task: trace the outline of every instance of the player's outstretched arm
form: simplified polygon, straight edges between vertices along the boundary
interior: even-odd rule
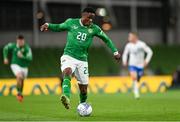
[[[127,62],[129,51],[128,43],[125,47],[125,48],[123,52],[122,59],[123,66],[127,66],[128,64]]]
[[[9,64],[8,55],[8,54],[11,49],[13,45],[12,43],[8,43],[8,44],[4,46],[3,50],[3,54],[4,64]]]
[[[99,28],[97,33],[96,36],[102,39],[105,44],[111,49],[114,55],[114,58],[118,61],[120,61],[121,56],[118,51],[117,49],[109,37]]]
[[[72,19],[67,19],[64,23],[58,24],[46,23],[41,26],[40,29],[42,32],[50,30],[56,32],[64,31],[69,29],[70,25],[69,27],[69,24],[71,20]]]

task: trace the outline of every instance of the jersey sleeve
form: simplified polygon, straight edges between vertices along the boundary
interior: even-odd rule
[[[67,19],[65,22],[58,24],[47,23],[50,25],[48,25],[48,29],[52,31],[57,32],[68,30],[69,30],[69,26],[70,28],[69,24],[71,20],[72,19]]]
[[[128,55],[129,53],[129,48],[128,43],[125,47],[122,57],[122,61],[124,65],[127,64]]]
[[[28,61],[32,61],[32,57],[33,58],[31,49],[28,45],[26,48],[26,52],[24,56],[21,58]]]
[[[4,46],[3,51],[3,58],[6,59],[8,58],[8,54],[11,49],[12,51],[13,45],[13,43],[8,43],[8,44]]]
[[[144,51],[147,53],[145,60],[148,64],[149,63],[152,57],[153,53],[153,52],[149,46],[144,43],[143,46]]]
[[[101,39],[102,39],[105,44],[110,48],[113,53],[119,51],[117,49],[110,38],[99,28],[101,27],[97,27],[97,31],[95,35]]]

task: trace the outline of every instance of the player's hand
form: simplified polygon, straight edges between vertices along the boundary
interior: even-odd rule
[[[115,52],[114,55],[115,60],[117,60],[119,62],[121,58],[121,56],[119,52]]]
[[[6,58],[5,60],[4,58],[4,63],[5,65],[9,64],[9,60]]]
[[[22,52],[20,51],[18,51],[17,56],[20,58],[24,57],[23,56]]]
[[[147,67],[148,64],[145,60],[144,63],[144,67]]]
[[[40,28],[40,29],[42,32],[47,31],[48,31],[48,23],[43,24]]]

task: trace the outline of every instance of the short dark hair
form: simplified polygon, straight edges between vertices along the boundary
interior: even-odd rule
[[[87,7],[85,8],[84,8],[82,12],[94,13],[95,15],[95,10],[91,7]]]
[[[24,36],[20,34],[20,35],[17,36],[17,39],[24,39]]]

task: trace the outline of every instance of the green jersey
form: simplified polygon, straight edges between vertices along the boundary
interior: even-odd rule
[[[79,19],[67,19],[64,23],[58,24],[53,24],[49,23],[48,28],[49,29],[56,32],[64,31],[68,31],[67,42],[64,51],[64,55],[68,55],[73,57],[79,60],[86,61],[87,61],[89,45],[90,46],[92,42],[94,36],[96,36],[102,39],[105,43],[112,51],[112,52],[116,52],[117,50],[116,48],[110,39],[100,28],[100,27],[95,24],[91,24],[90,26],[85,26],[81,23],[81,19],[77,18]]]
[[[30,62],[32,59],[32,54],[31,49],[28,44],[26,44],[22,47],[20,47],[15,43],[8,43],[3,49],[3,55],[4,59],[8,58],[8,54],[11,53],[12,55],[11,64],[17,64],[22,67],[28,67]],[[21,52],[23,56],[23,57],[20,58],[18,57],[18,53],[20,50]]]

